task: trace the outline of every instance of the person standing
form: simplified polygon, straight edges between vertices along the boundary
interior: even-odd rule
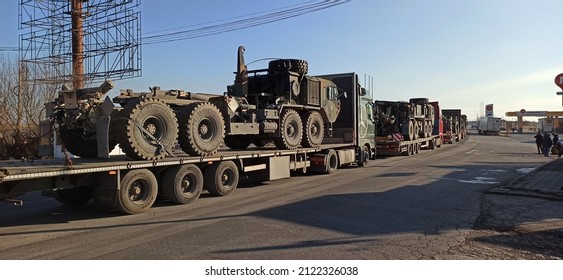
[[[541,132],[538,131],[536,135],[534,136],[536,145],[537,145],[538,154],[544,153],[543,152],[542,146],[543,140],[543,135],[542,137]]]
[[[563,152],[563,141],[561,140],[557,141],[559,142],[554,142],[554,146],[556,150],[556,155],[557,153],[558,157],[561,157]],[[563,187],[562,188],[563,190]]]
[[[556,154],[558,154],[558,151],[556,149],[557,144],[559,141],[560,140],[558,134],[554,132],[552,133],[553,137],[552,143],[553,141],[553,146],[551,152],[551,153],[555,155]]]
[[[551,146],[553,145],[553,142],[549,133],[547,131],[543,136],[543,152],[544,156],[548,157],[551,150]]]

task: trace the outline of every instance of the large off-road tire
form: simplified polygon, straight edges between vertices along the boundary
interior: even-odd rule
[[[244,138],[240,136],[236,135],[231,135],[233,136],[226,136],[224,140],[225,145],[231,149],[233,149],[238,150],[245,149],[251,144],[252,140],[247,138]]]
[[[205,170],[205,176],[204,183],[205,187],[211,194],[219,196],[224,196],[229,194],[233,192],[236,188],[238,184],[239,180],[239,174],[238,169],[236,165],[233,161],[227,160],[229,161],[222,161],[214,163]]]
[[[147,169],[136,169],[128,172],[121,180],[120,189],[116,190],[113,206],[118,211],[125,214],[137,214],[147,212],[152,206],[156,200],[158,193],[158,186],[157,179],[151,171]]]
[[[191,155],[202,156],[206,156],[214,154],[224,140],[225,136],[225,127],[224,120],[218,108],[213,104],[206,102],[198,102],[189,105],[181,110],[178,115],[180,125],[179,134],[179,144],[183,151]]]
[[[162,189],[164,197],[174,203],[181,204],[187,204],[194,201],[199,197],[203,189],[204,179],[203,174],[197,166],[193,164],[187,164],[185,165],[174,166],[167,169],[164,174],[162,181]]]
[[[434,106],[433,106],[429,104],[428,105],[428,114],[427,118],[429,118],[431,122],[434,122],[434,120],[436,116],[436,112],[434,110]]]
[[[282,149],[296,149],[300,143],[302,139],[303,131],[303,127],[300,116],[295,110],[291,109],[287,109],[282,112],[281,117],[280,116],[281,121],[279,129],[280,129],[280,137],[273,138],[275,144],[277,148]]]
[[[276,60],[269,61],[268,68],[270,72],[278,72],[289,71],[298,73],[300,75],[304,75],[308,73],[308,65],[307,61],[298,59],[280,59]]]
[[[168,105],[163,102],[153,98],[147,98],[130,101],[122,111],[121,113],[122,118],[120,122],[122,123],[121,130],[117,130],[119,143],[121,148],[126,155],[134,159],[155,160],[164,158],[167,154],[166,150],[172,151],[172,148],[178,136],[178,126],[176,117],[174,112]],[[150,135],[140,129],[140,127],[149,132]]]
[[[414,137],[415,133],[414,131],[415,129],[413,123],[414,122],[408,121],[408,124],[403,125],[402,128],[402,133],[405,141],[406,140],[413,140],[415,136]]]
[[[323,140],[324,136],[324,123],[323,119],[321,115],[318,111],[309,111],[304,114],[303,118],[304,128],[303,136],[301,144],[304,147],[316,147],[320,146]]]
[[[432,136],[434,131],[434,124],[432,120],[429,120],[428,123],[429,130],[428,137]]]
[[[76,156],[84,158],[93,158],[97,156],[97,142],[94,140],[89,140],[83,139],[83,128],[75,128],[69,129],[66,125],[61,125],[58,130],[60,139],[61,139],[62,143],[68,152]]]
[[[427,104],[429,103],[429,99],[427,98],[412,98],[408,101],[411,103],[418,104]]]
[[[415,140],[419,138],[420,137],[417,123],[416,124],[416,120],[412,120],[411,122],[412,132],[412,136],[413,136],[412,140]]]
[[[75,128],[69,129],[67,126],[63,125],[58,129],[59,136],[67,151],[72,154],[84,158],[93,158],[97,157],[97,140],[93,139],[85,139],[84,134],[82,128]],[[109,142],[109,146],[110,152],[117,144],[117,140],[110,135]]]

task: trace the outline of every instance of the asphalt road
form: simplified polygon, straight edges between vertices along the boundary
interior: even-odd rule
[[[242,183],[234,193],[225,197],[215,197],[205,194],[192,204],[176,206],[160,200],[147,214],[124,216],[104,207],[92,204],[80,209],[73,209],[36,193],[26,194],[24,206],[0,205],[0,259],[227,259],[231,260],[252,259],[443,259],[494,258],[499,255],[480,255],[468,249],[470,237],[481,214],[485,192],[488,188],[502,186],[552,159],[537,155],[532,135],[525,134],[507,137],[471,135],[461,143],[445,146],[433,151],[423,151],[416,156],[379,158],[363,168],[351,167],[339,169],[334,175],[297,175],[289,179],[262,183],[249,181]]]

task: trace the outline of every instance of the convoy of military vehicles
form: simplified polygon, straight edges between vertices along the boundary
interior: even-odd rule
[[[457,109],[440,109],[438,102],[431,102],[426,98],[413,98],[408,101],[373,101],[373,97],[362,87],[355,72],[315,76],[308,75],[308,61],[296,59],[277,59],[270,61],[266,69],[248,70],[244,60],[244,48],[240,46],[237,53],[237,67],[233,84],[228,86],[224,94],[197,93],[178,89],[164,90],[156,86],[145,92],[136,92],[127,88],[112,100],[106,95],[114,86],[112,82],[106,81],[98,87],[72,90],[64,87],[57,99],[46,105],[50,122],[43,122],[53,128],[53,135],[47,135],[48,141],[58,137],[64,150],[80,158],[53,159],[32,163],[14,163],[0,169],[0,199],[20,203],[16,196],[30,191],[42,191],[67,204],[83,204],[93,199],[111,206],[122,213],[135,214],[148,211],[160,194],[174,203],[185,204],[196,200],[204,189],[215,195],[227,195],[236,189],[241,174],[252,175],[267,180],[290,177],[291,171],[333,173],[342,165],[365,166],[369,160],[384,155],[414,155],[425,149],[435,149],[446,143],[456,143],[465,138],[467,118]],[[125,155],[110,156],[110,151],[118,145]]]

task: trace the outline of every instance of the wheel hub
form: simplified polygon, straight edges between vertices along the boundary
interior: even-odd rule
[[[181,183],[181,187],[184,192],[188,191],[188,190],[190,186],[190,184],[191,184],[189,179],[183,179]]]
[[[207,125],[203,124],[200,126],[199,133],[202,135],[204,135],[208,133],[209,129]]]
[[[314,137],[315,136],[318,134],[318,127],[314,125],[311,127],[311,133]]]
[[[154,135],[156,133],[157,129],[155,125],[151,123],[152,124],[147,124],[145,127],[146,130],[152,135]]]
[[[295,128],[293,126],[289,126],[287,130],[287,132],[288,136],[293,137],[295,133]]]

